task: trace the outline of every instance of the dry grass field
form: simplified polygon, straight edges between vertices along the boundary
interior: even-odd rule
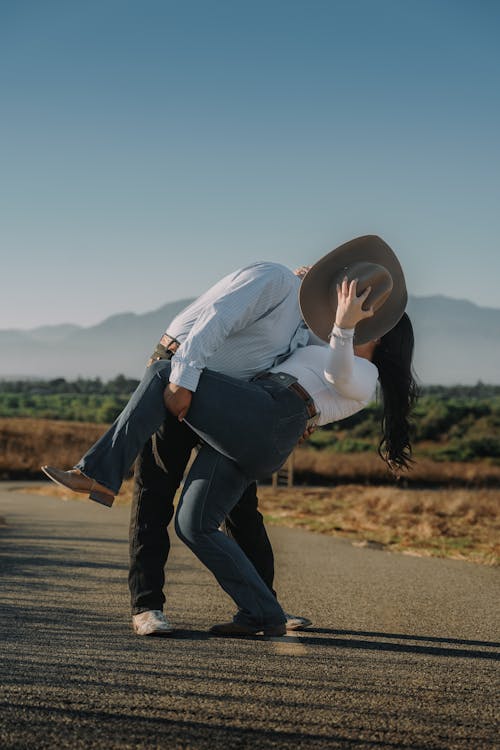
[[[379,483],[395,485],[395,481],[376,452],[342,454],[326,449],[318,451],[305,446],[295,451],[295,470],[301,479],[311,484],[336,482],[345,483]],[[500,487],[500,465],[488,459],[464,462],[452,461],[435,461],[427,456],[419,454],[419,450],[425,449],[429,445],[418,445],[415,451],[415,462],[410,471],[402,473],[397,482],[400,486],[462,486],[483,488],[488,487]]]
[[[258,488],[261,508],[268,522],[304,528],[349,539],[354,543],[415,554],[453,557],[491,565],[499,564],[500,557],[500,468],[490,462],[434,462],[428,458],[419,458],[410,474],[397,482],[391,479],[377,454],[338,454],[327,450],[319,451],[304,446],[295,452],[296,480],[314,485],[274,489],[266,484]],[[29,419],[1,419],[0,424],[0,476],[7,478],[38,478],[40,463],[50,463],[69,468],[102,432],[104,425]],[[55,486],[48,486],[40,491],[75,499],[85,499]],[[117,502],[130,503],[130,482],[126,482]]]
[[[410,554],[439,556],[468,560],[490,565],[498,565],[500,561],[500,490],[494,489],[420,489],[350,484],[333,487],[281,488],[274,490],[268,486],[259,489],[260,508],[270,523],[300,527],[313,531],[344,537],[359,545],[404,552]]]
[[[65,467],[71,467],[108,426],[96,424],[37,419],[6,418],[0,420],[0,478],[24,478],[41,476],[40,465],[45,463]]]

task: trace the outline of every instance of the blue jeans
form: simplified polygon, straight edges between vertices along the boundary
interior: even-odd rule
[[[285,622],[283,611],[249,560],[235,542],[219,531],[219,527],[251,481],[269,476],[282,465],[304,431],[307,420],[306,405],[294,392],[271,380],[245,382],[219,373],[205,370],[193,397],[186,421],[204,443],[186,479],[176,517],[176,531],[180,537],[212,572],[222,587],[238,605],[237,622],[254,625],[269,625]],[[148,367],[140,384],[122,413],[111,427],[76,465],[83,473],[117,493],[124,477],[144,444],[165,420],[166,412],[163,400],[163,392],[169,380],[170,364],[169,360],[161,360]]]
[[[165,599],[164,587],[165,579],[165,567],[170,549],[168,526],[174,515],[174,498],[184,476],[192,451],[199,443],[199,437],[186,425],[169,412],[160,429],[147,441],[135,462],[134,483],[129,532],[129,550],[130,562],[128,579],[133,615],[149,610],[163,610]],[[274,555],[258,505],[256,482],[251,482],[226,519],[223,526],[224,533],[234,539],[253,564],[259,574],[276,598],[273,587],[274,575]]]

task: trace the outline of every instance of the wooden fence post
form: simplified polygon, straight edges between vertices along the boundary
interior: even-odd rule
[[[276,472],[272,476],[272,488],[277,489],[281,486],[293,487],[294,483],[294,456],[295,452],[293,451],[288,458],[284,465]]]

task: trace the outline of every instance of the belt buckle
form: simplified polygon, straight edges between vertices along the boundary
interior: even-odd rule
[[[167,334],[163,334],[159,342],[159,346],[164,347],[166,351],[172,352],[174,355],[180,345],[180,342]]]
[[[161,338],[147,364],[149,366],[155,362],[161,360],[171,360],[181,343],[174,338],[164,334]]]
[[[298,383],[298,378],[288,373],[280,372],[271,373],[270,374],[274,380],[282,385],[288,389],[293,383]]]

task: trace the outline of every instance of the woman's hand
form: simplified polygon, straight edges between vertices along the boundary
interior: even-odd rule
[[[361,295],[357,296],[357,278],[349,283],[345,276],[341,284],[337,284],[337,293],[338,303],[335,320],[335,324],[340,328],[349,329],[353,329],[362,320],[373,316],[374,312],[373,307],[367,309],[363,309],[363,305],[371,290],[370,285],[363,291]]]

